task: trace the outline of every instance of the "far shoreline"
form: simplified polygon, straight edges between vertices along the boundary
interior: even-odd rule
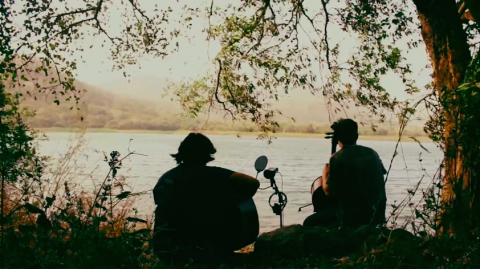
[[[115,129],[93,128],[84,129],[76,128],[62,128],[57,127],[53,128],[33,128],[44,133],[74,133],[78,132],[95,133],[128,133],[151,134],[183,134],[185,135],[193,131],[182,130],[176,131],[145,130],[119,130]],[[244,137],[258,136],[260,132],[246,132],[224,131],[202,131],[200,132],[206,135],[218,135]],[[279,137],[302,138],[325,138],[325,134],[305,133],[268,133],[272,137]],[[360,136],[358,140],[369,141],[398,141],[398,136],[388,135],[384,136],[377,135],[373,136]],[[419,137],[414,137],[420,142],[432,142],[432,140],[426,136]],[[413,139],[405,135],[401,140],[403,142],[418,142]]]

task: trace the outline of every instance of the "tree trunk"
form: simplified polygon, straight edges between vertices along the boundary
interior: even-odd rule
[[[434,71],[433,76],[435,87],[440,97],[445,94],[454,92],[462,82],[471,59],[467,37],[462,25],[461,19],[454,0],[413,0],[416,6],[421,24],[421,32]],[[451,234],[456,232],[454,228],[463,225],[464,218],[458,216],[462,212],[467,214],[471,197],[466,192],[470,187],[471,174],[469,169],[464,166],[464,156],[456,140],[454,131],[458,117],[458,108],[445,111],[445,149],[444,172],[442,195],[442,201],[445,208],[441,216],[440,232],[448,230]]]

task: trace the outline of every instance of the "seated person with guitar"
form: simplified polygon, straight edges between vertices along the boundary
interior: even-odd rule
[[[180,145],[177,154],[171,155],[178,165],[161,176],[153,191],[156,206],[155,215],[153,245],[155,254],[163,260],[186,255],[186,258],[193,258],[197,253],[202,257],[207,253],[231,253],[253,242],[258,235],[258,216],[254,208],[253,219],[246,220],[242,217],[238,205],[239,201],[249,200],[255,207],[252,199],[260,185],[258,180],[250,176],[219,167],[206,166],[208,162],[214,161],[213,154],[217,153],[211,141],[204,135],[197,133],[190,133]],[[251,223],[250,227],[244,228]]]
[[[356,122],[350,119],[343,119],[333,125],[334,135],[341,149],[331,156],[329,163],[324,168],[322,182],[322,187],[325,194],[336,201],[335,218],[325,213],[319,215],[317,213],[307,218],[304,223],[304,226],[315,226],[324,225],[325,222],[331,224],[332,221],[339,221],[343,224],[352,227],[356,227],[369,224],[376,225],[385,223],[386,199],[384,176],[387,173],[377,152],[370,148],[362,146],[356,144],[358,137],[358,126]],[[329,217],[330,222],[326,221],[326,217]]]

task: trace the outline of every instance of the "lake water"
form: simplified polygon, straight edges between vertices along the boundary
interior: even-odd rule
[[[266,155],[269,160],[268,167],[278,167],[283,176],[283,191],[288,195],[288,203],[284,212],[284,225],[299,224],[312,212],[312,206],[298,212],[299,207],[311,202],[310,187],[312,181],[322,173],[323,167],[330,155],[330,140],[318,138],[287,138],[283,137],[273,140],[273,144],[251,137],[215,136],[211,134],[210,138],[217,149],[216,160],[210,165],[223,167],[255,176],[254,162],[259,155]],[[144,155],[134,155],[124,162],[124,168],[120,173],[126,176],[127,182],[134,192],[148,191],[135,202],[140,215],[152,215],[155,208],[151,191],[161,174],[176,166],[169,154],[175,153],[185,135],[120,133],[89,133],[84,136],[89,140],[83,153],[76,162],[86,165],[86,169],[78,175],[86,189],[92,188],[91,176],[99,181],[105,177],[108,167],[103,161],[102,151],[109,153],[114,150],[119,151],[123,156],[127,154],[130,140],[130,150]],[[408,189],[412,189],[424,175],[433,175],[438,168],[443,155],[433,143],[422,143],[429,152],[424,151],[417,143],[403,142],[398,148],[398,154],[393,162],[386,188],[389,205],[406,197]],[[259,212],[261,232],[272,230],[279,227],[279,217],[274,214],[268,204],[268,199],[273,191],[269,190],[259,190],[254,198]],[[48,133],[49,141],[41,142],[41,154],[55,156],[65,153],[75,135],[67,133]],[[395,150],[396,142],[376,141],[359,141],[359,144],[373,148],[378,152],[387,170]],[[425,189],[431,181],[424,178],[419,189]],[[260,175],[261,187],[267,187],[270,183]],[[404,218],[412,213],[407,209],[403,213]],[[282,188],[282,179],[278,176],[277,183]],[[392,212],[391,206],[386,213]]]

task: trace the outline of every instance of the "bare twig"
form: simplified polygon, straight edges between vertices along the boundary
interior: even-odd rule
[[[207,56],[210,61],[210,55],[209,51],[210,47],[211,31],[210,32],[211,24],[211,17],[213,16],[213,12],[214,0],[211,1],[211,2],[209,14],[208,19],[209,31],[207,31],[207,39],[208,43],[207,48]]]
[[[327,32],[329,21],[329,14],[327,10],[327,3],[329,3],[325,0],[321,0],[322,4],[325,14],[325,18],[324,35],[324,39],[326,46],[326,54],[327,64],[330,71],[332,71],[332,69],[330,61],[330,51],[328,39],[328,32]]]
[[[131,4],[133,9],[138,12],[141,16],[149,22],[151,22],[151,19],[141,10],[140,9],[138,5],[138,3],[134,3],[134,0],[129,0],[130,4]]]
[[[458,12],[461,17],[465,12],[467,8],[466,5],[466,4],[464,1],[460,6]]]
[[[86,13],[92,11],[96,10],[98,8],[96,7],[91,7],[91,8],[75,10],[70,12],[62,13],[54,16],[55,18],[55,23],[63,17],[71,15]]]
[[[220,100],[218,94],[220,83],[221,74],[222,70],[222,64],[221,60],[217,58],[217,62],[219,63],[219,72],[218,70],[216,85],[214,95],[218,103],[222,104],[224,110],[230,113],[232,117],[232,119],[235,119],[234,113],[226,106],[226,102]]]
[[[5,262],[4,258],[5,254],[5,250],[4,245],[5,241],[4,236],[5,238],[5,232],[4,228],[5,224],[4,207],[5,205],[5,181],[7,176],[6,165],[4,161],[5,157],[6,159],[7,149],[4,131],[2,129],[1,136],[1,140],[2,138],[1,145],[2,155],[1,157],[2,163],[0,163],[1,167],[0,166],[1,178],[1,200],[0,204],[1,210],[0,208],[1,228],[1,247],[0,245],[1,255],[0,259],[2,266],[3,269],[4,267]],[[2,113],[0,113],[0,127],[3,123],[2,122]]]

